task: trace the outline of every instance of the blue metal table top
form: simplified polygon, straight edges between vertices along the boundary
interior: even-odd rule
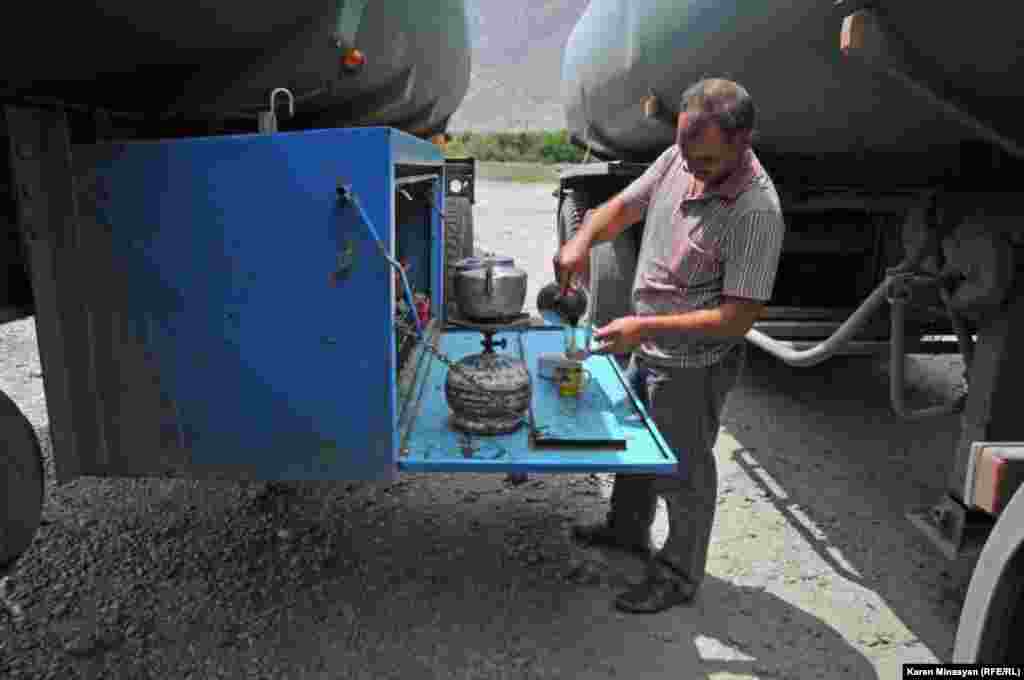
[[[547,428],[547,438],[576,441],[573,446],[537,446],[526,424],[511,434],[492,436],[464,435],[450,425],[445,389],[448,368],[430,353],[421,354],[416,380],[406,396],[407,417],[399,459],[399,469],[420,471],[525,472],[626,472],[669,473],[676,469],[677,459],[626,384],[624,376],[612,357],[593,356],[584,363],[593,378],[580,397],[559,397],[556,385],[538,376],[537,363],[539,355],[563,350],[563,337],[558,328],[536,328],[497,334],[496,339],[507,339],[506,352],[516,355],[522,348],[533,382],[532,412],[535,425]],[[441,334],[439,349],[454,361],[481,351],[479,332],[452,329]],[[593,442],[622,440],[624,445],[602,446]]]

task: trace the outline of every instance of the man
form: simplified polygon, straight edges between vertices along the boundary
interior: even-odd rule
[[[585,269],[592,243],[614,240],[628,226],[646,220],[632,293],[633,315],[618,319],[595,331],[595,338],[605,342],[608,354],[633,353],[626,376],[681,464],[673,475],[617,475],[606,522],[574,527],[575,537],[584,543],[631,550],[649,556],[646,581],[616,597],[616,608],[631,612],[655,612],[692,600],[703,580],[717,497],[717,471],[713,451],[724,401],[740,375],[747,355],[744,337],[771,296],[785,229],[776,190],[751,148],[755,110],[750,95],[739,84],[718,78],[697,82],[682,95],[676,142],[638,180],[591,213],[579,233],[555,255],[564,286]],[[661,552],[651,555],[649,533],[659,494],[666,500],[670,524],[668,538]]]

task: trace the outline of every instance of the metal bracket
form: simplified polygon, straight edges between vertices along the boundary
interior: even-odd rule
[[[980,553],[994,522],[983,513],[974,512],[947,494],[936,505],[911,509],[906,514],[907,519],[927,537],[949,561],[954,561],[964,557],[975,557]]]
[[[285,94],[288,100],[289,117],[293,117],[295,110],[295,99],[293,94],[287,88],[276,88],[271,92],[268,111],[259,113],[259,132],[268,134],[278,132],[278,121],[276,111],[276,99],[279,94]]]
[[[678,113],[665,105],[653,90],[649,90],[649,94],[641,98],[641,105],[644,118],[648,120],[655,121],[671,128],[675,128],[677,124],[676,118]]]
[[[337,268],[330,276],[330,281],[332,286],[336,286],[348,278],[351,274],[355,265],[355,247],[353,239],[345,239],[342,247],[337,256],[336,266]]]

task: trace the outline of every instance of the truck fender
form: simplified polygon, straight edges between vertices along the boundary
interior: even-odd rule
[[[1020,550],[1024,542],[1024,485],[1017,491],[1001,514],[984,545],[971,577],[965,601],[960,615],[954,648],[953,663],[998,663],[1005,660],[990,657],[1009,653],[1012,641],[1003,636],[1009,636],[1014,620],[1021,621],[1024,617],[1021,610],[1024,581],[1024,551]]]

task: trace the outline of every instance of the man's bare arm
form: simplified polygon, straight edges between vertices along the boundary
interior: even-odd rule
[[[588,246],[597,243],[612,241],[616,238],[628,227],[641,221],[644,217],[644,208],[639,206],[628,207],[619,196],[615,196],[605,203],[590,212],[576,238],[582,238]]]
[[[645,336],[667,333],[680,333],[698,337],[722,339],[744,337],[760,316],[765,306],[762,302],[738,298],[724,297],[719,307],[672,315],[659,315],[639,318]]]

